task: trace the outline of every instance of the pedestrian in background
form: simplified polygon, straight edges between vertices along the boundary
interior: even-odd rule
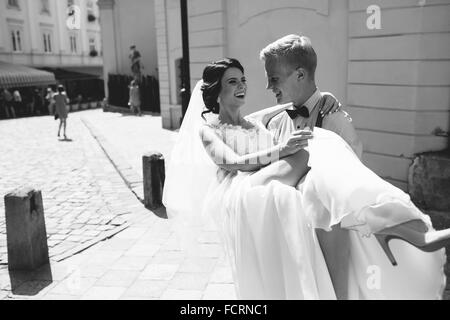
[[[66,133],[67,121],[68,114],[67,105],[69,101],[62,85],[59,85],[57,90],[59,91],[57,93],[53,95],[53,100],[52,98],[55,108],[55,119],[59,118],[60,120],[58,132],[58,137],[60,137],[60,133],[61,127],[63,127],[63,131],[64,139],[67,139]]]
[[[34,91],[33,89],[33,94],[32,98],[34,107],[34,111],[35,111],[37,115],[39,115],[43,114],[43,100],[41,95],[41,91],[39,89],[35,89]]]
[[[142,116],[141,107],[140,90],[136,80],[132,80],[129,86],[129,102],[128,104],[133,114],[137,111],[139,116]]]
[[[3,90],[4,89],[0,88],[0,111],[5,112],[5,118],[9,118],[9,112],[6,107],[5,99],[4,97]]]
[[[35,112],[34,89],[33,91],[33,88],[26,88],[25,92],[23,94],[23,104],[25,111],[25,115],[34,116]]]
[[[4,109],[5,117],[6,118],[10,118],[10,112],[9,107],[6,102],[6,97],[5,90],[7,89],[1,89],[0,87],[0,107],[3,111]]]
[[[2,93],[5,105],[5,109],[8,117],[10,117],[8,110],[11,114],[11,117],[14,118],[16,117],[14,108],[13,107],[13,103],[14,103],[13,99],[13,95],[10,92],[10,91],[5,88]]]
[[[19,90],[15,90],[13,93],[13,103],[14,113],[20,116],[22,113],[22,107],[23,103],[22,102],[22,98],[20,93]]]
[[[49,115],[53,115],[54,113],[53,107],[54,109],[53,97],[54,93],[52,88],[50,87],[47,88],[47,93],[45,97],[46,102],[48,109],[48,113]]]

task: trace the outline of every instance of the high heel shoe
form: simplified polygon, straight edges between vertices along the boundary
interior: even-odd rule
[[[419,249],[426,252],[433,252],[443,248],[448,245],[450,245],[450,229],[446,229],[438,231],[429,231],[425,225],[421,220],[413,220],[388,228],[382,230],[374,234],[393,266],[397,266],[397,262],[388,244],[391,239],[399,239],[409,243]]]

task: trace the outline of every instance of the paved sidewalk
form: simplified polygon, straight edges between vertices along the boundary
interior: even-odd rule
[[[170,160],[171,149],[178,132],[162,129],[161,118],[157,116],[148,116],[138,117],[125,114],[115,113],[105,113],[97,111],[83,113],[82,121],[101,146],[125,181],[138,198],[143,200],[143,183],[142,157],[146,152],[155,151],[161,152],[164,155],[166,167]]]
[[[108,237],[121,229],[130,217],[133,209],[137,208],[134,197],[129,193],[124,183],[93,137],[79,119],[80,113],[74,113],[69,116],[68,127],[68,141],[56,138],[57,122],[50,117],[39,117],[1,121],[0,126],[0,194],[3,196],[14,189],[23,186],[33,186],[42,191],[50,254],[53,260],[59,260]],[[3,199],[0,203],[0,265],[7,264],[6,243],[6,229]]]

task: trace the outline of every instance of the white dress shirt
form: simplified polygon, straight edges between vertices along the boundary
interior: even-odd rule
[[[311,129],[315,126],[320,111],[317,105],[323,96],[319,89],[317,89],[313,94],[303,105],[308,108],[310,115],[309,119],[299,116],[297,116],[293,121],[285,111],[281,112],[270,120],[267,127],[273,134],[276,143],[287,140],[291,135],[293,131],[301,130],[307,127]],[[341,110],[341,111],[334,113],[325,116],[322,123],[322,128],[332,131],[341,136],[352,148],[360,159],[362,155],[362,144],[356,133],[352,123],[352,119],[347,112]]]

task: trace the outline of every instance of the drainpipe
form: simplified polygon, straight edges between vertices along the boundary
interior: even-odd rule
[[[182,33],[182,46],[183,50],[182,67],[182,87],[181,91],[182,103],[182,113],[183,119],[187,110],[191,94],[190,73],[189,41],[188,16],[187,0],[180,0],[181,15]]]

